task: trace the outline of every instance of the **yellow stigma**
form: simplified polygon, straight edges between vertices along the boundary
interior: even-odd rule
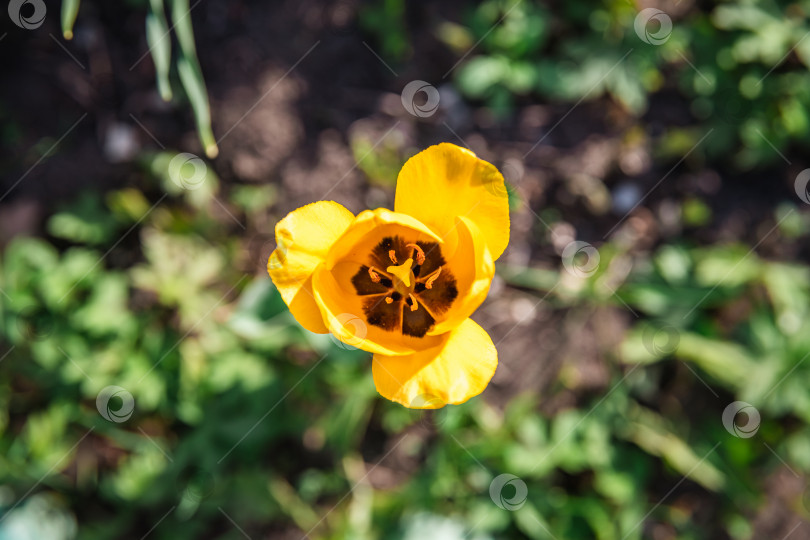
[[[406,287],[410,288],[411,284],[411,278],[412,274],[411,269],[414,260],[410,258],[401,265],[394,265],[386,267],[386,272],[387,272],[397,277]]]

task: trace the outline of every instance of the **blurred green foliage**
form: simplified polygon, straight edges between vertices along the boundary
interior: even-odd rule
[[[545,0],[489,0],[464,6],[465,17],[459,22],[440,20],[432,25],[435,36],[463,61],[452,73],[459,90],[468,98],[484,102],[501,118],[508,117],[518,103],[537,97],[562,103],[596,99],[607,94],[642,123],[658,118],[655,106],[671,106],[671,91],[680,94],[685,115],[691,116],[690,147],[711,129],[713,135],[705,141],[710,156],[727,160],[741,170],[772,164],[791,148],[810,143],[810,40],[805,39],[810,31],[810,3],[806,0],[748,0],[740,3],[720,2],[707,5],[675,5],[662,17],[672,23],[669,33],[658,18],[641,25],[639,35],[634,25],[640,12],[633,3],[612,1],[551,3]],[[398,23],[396,32],[377,22],[397,18],[402,6],[394,2],[373,2],[366,14],[364,27],[376,37],[388,59],[399,63],[409,58],[411,34]],[[660,134],[662,147],[668,144],[667,138],[679,136],[679,129]],[[664,102],[652,98],[663,95]]]
[[[661,524],[672,539],[750,538],[753,516],[765,506],[764,478],[786,465],[798,473],[810,474],[810,361],[810,266],[762,259],[747,245],[694,246],[684,239],[639,255],[616,240],[599,247],[600,263],[593,275],[574,281],[564,269],[498,268],[506,282],[539,295],[561,312],[585,316],[606,305],[632,313],[632,327],[615,351],[606,351],[609,386],[596,393],[581,389],[577,373],[565,367],[548,392],[513,396],[502,408],[480,399],[434,412],[411,411],[377,397],[371,377],[369,355],[300,329],[262,269],[274,241],[266,218],[278,195],[273,186],[232,186],[226,197],[215,174],[167,152],[141,156],[143,185],[105,193],[83,193],[48,219],[47,238],[16,238],[4,249],[0,263],[0,540],[59,539],[300,537],[373,539],[554,538],[640,539],[649,537],[648,523]],[[662,135],[661,148],[688,148],[695,135],[716,130],[708,144],[717,155],[733,150],[741,168],[767,164],[774,154],[758,132],[782,149],[807,139],[807,73],[796,61],[808,62],[806,3],[723,3],[703,13],[695,8],[673,18],[673,35],[659,47],[642,42],[632,27],[637,11],[628,3],[509,3],[489,1],[469,6],[464,24],[440,22],[436,34],[459,57],[480,39],[481,43],[453,75],[463,94],[505,114],[527,95],[571,102],[607,93],[642,120],[652,95],[671,83],[690,102],[696,125]],[[384,0],[363,11],[360,24],[383,41],[387,57],[404,58],[410,49],[404,2]],[[359,136],[350,145],[359,167],[372,183],[389,187],[404,157],[395,146],[378,147]],[[735,399],[755,404],[763,417],[755,438],[736,437],[722,426],[721,411]],[[120,423],[103,418],[96,397],[108,386],[122,387],[134,397],[134,414]],[[805,216],[789,205],[776,209],[777,232],[785,239],[807,238],[810,225]],[[527,485],[526,498],[512,512],[501,507],[518,491],[490,495],[491,481],[506,472]],[[693,197],[680,205],[683,225],[695,227],[711,222],[711,208]],[[160,35],[162,2],[151,2],[151,42]],[[548,399],[566,393],[573,397],[553,413],[541,408]],[[159,88],[167,93],[168,61],[156,58]],[[716,518],[711,528],[695,517],[708,499]],[[693,502],[669,494],[686,475]],[[183,85],[200,74],[193,61],[179,75]],[[809,511],[796,499],[791,509],[805,517]],[[249,239],[242,229],[267,231]]]
[[[545,395],[515,396],[501,412],[481,399],[435,412],[411,411],[376,397],[366,354],[300,329],[265,275],[252,273],[261,251],[254,242],[232,237],[212,216],[219,197],[218,179],[209,171],[195,189],[180,189],[167,170],[174,154],[156,154],[142,160],[152,186],[81,197],[49,219],[48,231],[68,248],[60,250],[44,239],[18,238],[5,249],[0,267],[2,354],[0,365],[0,506],[0,538],[72,538],[77,518],[81,539],[239,537],[235,524],[248,531],[307,531],[312,538],[421,538],[430,529],[432,538],[548,538],[642,538],[644,519],[665,523],[685,539],[711,538],[718,530],[741,540],[751,533],[750,515],[763,504],[760,477],[786,460],[797,470],[810,471],[810,398],[805,385],[810,369],[803,361],[810,346],[810,267],[761,260],[743,245],[694,248],[666,244],[617,284],[614,274],[632,256],[618,244],[605,244],[597,272],[573,284],[564,271],[500,268],[501,276],[518,286],[553,293],[549,304],[586,312],[601,304],[625,305],[643,316],[617,351],[609,390],[550,416],[536,412]],[[695,523],[684,509],[663,499],[662,488],[684,477],[719,496],[721,520],[713,533]],[[736,438],[722,427],[719,410],[734,398],[757,404],[763,419],[756,439]],[[105,420],[97,409],[96,396],[109,385],[131,392],[136,406],[132,417],[120,423]],[[513,512],[500,508],[489,495],[490,482],[505,471],[527,484],[527,499]],[[672,405],[691,393],[713,401],[714,416]],[[576,375],[563,370],[554,391],[577,390]],[[255,220],[268,207],[246,204],[238,219]],[[120,242],[143,246],[134,259],[116,247]],[[678,381],[668,397],[659,394],[666,378]],[[227,204],[236,209],[246,196],[238,189]],[[380,460],[379,477],[370,485],[371,461]],[[784,226],[806,236],[807,222]],[[388,456],[400,465],[389,469]]]

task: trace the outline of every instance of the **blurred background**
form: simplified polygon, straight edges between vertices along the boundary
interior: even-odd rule
[[[810,38],[810,1],[674,2],[488,0],[479,2],[144,0],[122,2],[13,0],[0,13],[0,444],[0,539],[549,539],[810,539],[810,307]],[[370,355],[299,328],[265,274],[276,222],[292,209],[325,197],[353,210],[392,206],[396,174],[408,156],[442,140],[465,146],[499,167],[507,180],[512,214],[511,240],[487,300],[474,316],[497,343],[501,366],[482,397],[434,412],[411,411],[378,397],[371,378]]]

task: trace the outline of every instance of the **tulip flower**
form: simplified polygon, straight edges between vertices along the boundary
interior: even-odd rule
[[[268,273],[298,323],[314,333],[331,333],[342,342],[373,354],[372,369],[376,388],[383,397],[411,408],[433,408],[462,403],[484,391],[497,368],[497,351],[488,333],[469,318],[487,296],[494,273],[494,262],[508,245],[510,229],[508,199],[502,176],[494,166],[478,158],[473,152],[445,142],[425,149],[407,161],[398,175],[394,209],[365,210],[356,216],[335,201],[319,201],[293,211],[278,223],[275,230],[277,247],[268,260]]]

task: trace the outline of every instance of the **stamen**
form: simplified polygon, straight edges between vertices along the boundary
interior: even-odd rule
[[[391,304],[393,301],[392,297],[386,296],[385,299],[384,298],[386,304]]]
[[[395,250],[391,249],[393,250],[389,250],[388,253],[389,258],[394,265],[398,264],[398,262],[396,257]]]
[[[425,288],[428,289],[432,289],[433,284],[438,277],[439,277],[441,273],[442,267],[439,267],[438,269],[428,276],[425,282]]]
[[[375,270],[374,267],[369,267],[368,273],[370,277],[373,282],[378,283],[382,280],[381,279],[379,275]]]
[[[418,304],[416,299],[412,293],[409,293],[409,297],[411,300],[410,311],[416,311],[418,308]]]
[[[421,247],[414,243],[411,244],[406,244],[406,248],[407,247],[413,248],[417,253],[416,260],[417,265],[423,264],[425,260],[425,256],[424,252]]]

